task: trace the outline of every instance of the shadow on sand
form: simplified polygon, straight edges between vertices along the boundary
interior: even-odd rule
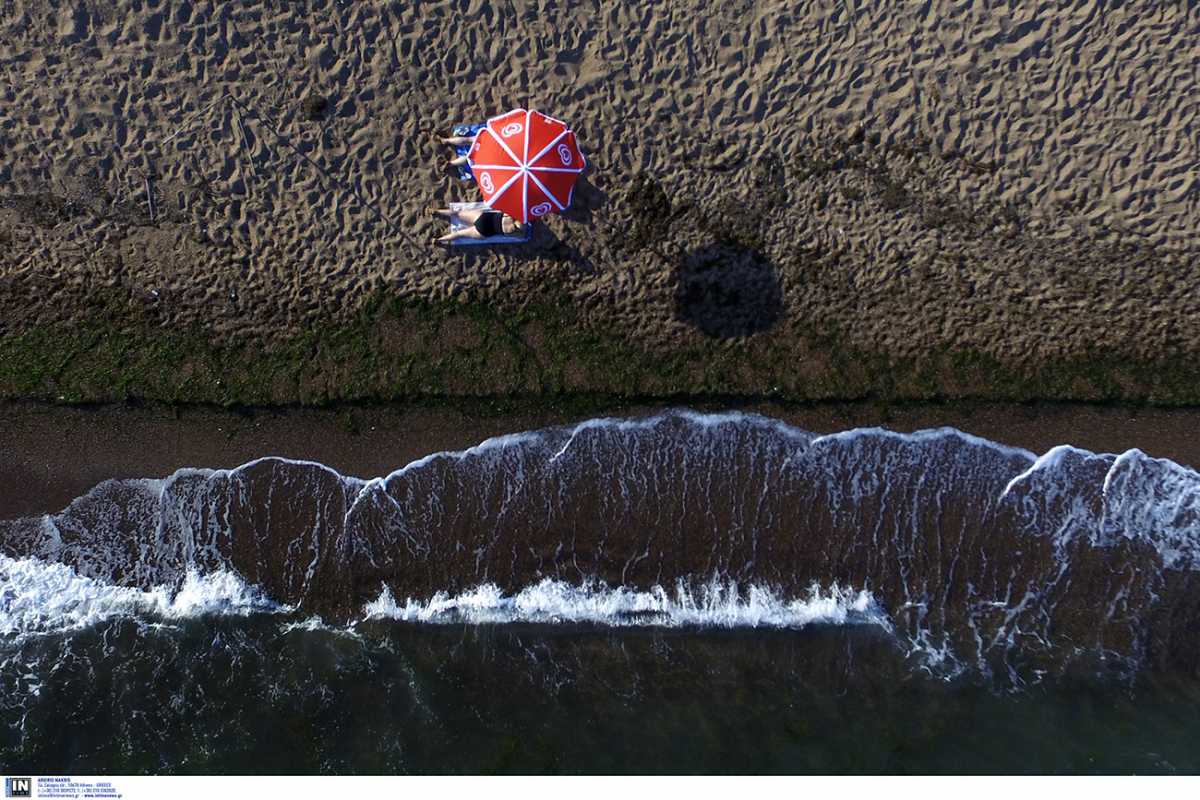
[[[677,319],[692,325],[708,336],[716,338],[736,338],[771,329],[781,319],[784,307],[782,289],[776,268],[769,260],[757,251],[729,243],[718,243],[691,250],[681,257],[674,271],[676,310]]]

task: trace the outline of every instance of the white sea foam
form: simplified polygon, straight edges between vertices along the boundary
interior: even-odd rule
[[[510,596],[492,584],[485,584],[454,596],[442,592],[427,600],[408,599],[398,603],[387,588],[362,610],[367,618],[386,618],[431,624],[588,623],[619,627],[641,626],[733,628],[797,628],[812,624],[876,624],[890,629],[889,620],[869,592],[813,586],[805,598],[786,598],[767,588],[752,586],[742,592],[736,584],[714,581],[693,590],[680,582],[672,591],[659,586],[643,591],[593,582],[577,585],[551,579],[545,579]]]
[[[1165,459],[1152,458],[1136,448],[1114,458],[1104,480],[1104,517],[1099,526],[1099,535],[1104,539],[1119,537],[1145,540],[1155,547],[1167,568],[1200,570],[1200,473]]]
[[[36,558],[14,559],[0,555],[0,635],[10,636],[33,633],[46,633],[80,629],[117,616],[144,614],[172,620],[212,614],[237,615],[265,612],[285,612],[291,609],[273,602],[234,573],[223,570],[205,575],[189,572],[177,592],[162,585],[147,590],[113,585],[81,575],[66,565],[44,562]]]
[[[1036,458],[1035,454],[1023,448],[1007,445],[977,436],[952,427],[944,427],[922,429],[908,433],[900,432],[880,427],[862,427],[816,436],[811,441],[811,445],[826,444],[832,442],[849,442],[860,439],[887,439],[910,443],[923,443],[957,439],[970,446],[996,451],[1004,455],[1032,461]],[[778,423],[787,429],[784,423]]]
[[[1165,569],[1200,569],[1200,473],[1165,459],[1153,458],[1136,448],[1119,454],[1097,453],[1062,444],[1047,451],[1028,468],[1011,479],[1001,494],[1001,500],[1021,489],[1029,490],[1023,502],[1034,514],[1037,507],[1048,508],[1062,504],[1065,518],[1075,521],[1093,546],[1106,547],[1122,539],[1146,541],[1159,552]],[[1047,520],[1042,526],[1057,537],[1075,533],[1075,526]],[[1099,504],[1097,512],[1091,509],[1093,500]],[[1102,473],[1102,479],[1097,487],[1095,478]]]
[[[1000,496],[1002,500],[1019,486],[1030,481],[1034,476],[1051,472],[1062,467],[1066,460],[1073,456],[1081,459],[1103,457],[1097,454],[1068,445],[1059,445],[1052,448],[1032,462],[1027,469],[1013,477],[1006,485]]]

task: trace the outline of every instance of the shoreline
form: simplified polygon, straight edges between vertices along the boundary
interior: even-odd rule
[[[1200,466],[1200,407],[1165,408],[1064,403],[920,403],[891,405],[869,402],[792,405],[767,402],[669,404],[623,403],[615,400],[582,414],[577,408],[546,406],[498,411],[482,405],[428,406],[403,405],[241,409],[154,405],[58,406],[25,402],[0,404],[0,515],[0,519],[58,511],[102,481],[115,478],[162,478],[183,467],[231,468],[267,455],[319,462],[345,475],[367,478],[384,475],[432,452],[466,449],[490,437],[609,416],[648,416],[668,408],[688,407],[700,411],[738,410],[773,417],[816,434],[876,426],[902,432],[948,426],[997,442],[1042,454],[1055,445],[1068,444],[1097,452],[1121,452],[1132,448],[1194,468]]]

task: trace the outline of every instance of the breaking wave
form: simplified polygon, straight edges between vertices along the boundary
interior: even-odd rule
[[[432,623],[564,622],[612,625],[801,627],[812,623],[873,623],[948,665],[1019,680],[1096,657],[1132,670],[1147,666],[1195,671],[1200,660],[1200,474],[1135,450],[1115,456],[1060,446],[1041,456],[947,429],[901,434],[875,428],[818,436],[761,416],[675,411],[644,419],[604,419],[491,439],[466,451],[431,454],[379,479],[349,478],[319,464],[265,457],[232,470],[185,469],[164,479],[107,481],[56,514],[0,523],[0,633],[13,634],[83,625],[107,615],[290,612],[342,624],[373,617]]]
[[[651,625],[665,627],[727,628],[799,628],[812,624],[873,624],[889,627],[885,616],[868,592],[843,590],[835,586],[827,592],[815,584],[804,598],[790,599],[781,597],[772,591],[753,586],[743,593],[736,585],[711,582],[695,589],[680,581],[671,592],[658,585],[645,592],[590,583],[580,586],[547,578],[510,596],[491,583],[452,597],[443,592],[424,602],[411,599],[399,604],[386,587],[378,598],[363,608],[368,619],[385,618],[411,622],[442,624],[587,623],[618,627]]]
[[[147,590],[110,584],[80,575],[70,567],[33,558],[16,559],[0,555],[0,635],[9,636],[44,633],[59,633],[92,626],[118,616],[143,615],[168,620],[215,614],[244,616],[254,613],[277,613],[291,610],[272,601],[233,573],[223,570],[203,575],[190,570],[179,587],[157,586]]]

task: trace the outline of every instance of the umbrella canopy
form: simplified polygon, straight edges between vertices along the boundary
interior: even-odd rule
[[[585,160],[578,147],[574,133],[561,121],[535,111],[516,109],[506,114],[489,119],[485,128],[478,133],[469,155],[472,170],[487,205],[524,223],[553,211],[562,211],[570,205],[576,180],[585,167]]]

